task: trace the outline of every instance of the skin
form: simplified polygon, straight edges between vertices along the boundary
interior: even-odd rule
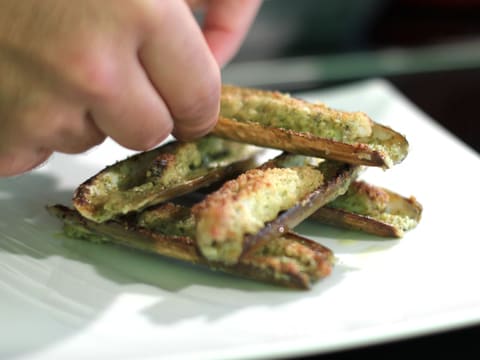
[[[220,68],[234,56],[258,10],[261,0],[212,0],[208,1],[160,0],[84,0],[80,1],[50,0],[2,0],[0,7],[0,176],[13,176],[35,168],[49,158],[53,152],[80,153],[100,143],[108,136],[124,146],[136,150],[146,150],[158,144],[171,133],[180,139],[187,140],[206,134],[215,124],[218,116],[221,84]],[[192,10],[204,11],[201,26],[194,18]]]

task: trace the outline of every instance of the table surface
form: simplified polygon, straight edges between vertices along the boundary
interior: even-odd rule
[[[480,352],[478,345],[478,339],[480,335],[480,325],[462,329],[405,340],[351,350],[325,354],[321,356],[312,356],[302,358],[304,359],[323,359],[342,360],[354,358],[363,359],[381,358],[384,359],[388,358],[394,354],[400,358],[420,354],[428,354],[429,359],[430,357],[454,355],[454,359],[475,358]]]

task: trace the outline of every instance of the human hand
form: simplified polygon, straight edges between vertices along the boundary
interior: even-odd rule
[[[113,0],[68,2],[60,0],[4,0],[0,5],[0,176],[10,176],[30,170],[45,161],[53,152],[76,153],[82,152],[102,142],[107,135],[122,145],[135,150],[146,150],[158,144],[171,133],[181,139],[190,139],[207,133],[215,124],[218,114],[221,83],[219,67],[231,58],[238,48],[259,5],[260,0],[214,0],[208,1],[154,0]],[[202,31],[192,14],[190,6],[198,6],[200,2],[205,8],[205,19]]]

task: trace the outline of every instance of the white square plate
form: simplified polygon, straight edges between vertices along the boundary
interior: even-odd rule
[[[478,277],[480,273],[480,238],[477,224],[480,176],[479,156],[412,105],[389,84],[381,80],[373,80],[326,91],[308,93],[300,95],[342,109],[364,111],[377,121],[391,126],[408,137],[411,147],[410,155],[402,163],[389,170],[367,169],[362,178],[407,196],[414,194],[424,207],[423,218],[419,226],[400,240],[386,240],[351,231],[341,230],[306,222],[298,227],[298,231],[332,248],[339,260],[331,276],[318,283],[309,291],[295,291],[248,281],[179,262],[110,245],[98,245],[66,238],[61,233],[61,224],[45,212],[45,205],[56,203],[70,204],[73,190],[78,184],[107,165],[132,153],[109,141],[87,153],[79,156],[57,155],[41,168],[24,176],[0,180],[0,357],[30,359],[204,359],[263,358],[321,353],[435,332],[480,322],[480,293]]]

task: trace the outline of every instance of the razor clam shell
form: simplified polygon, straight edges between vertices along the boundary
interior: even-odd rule
[[[294,269],[286,263],[283,267],[281,262],[275,262],[279,266],[272,266],[271,260],[275,260],[275,256],[265,257],[254,254],[238,263],[231,266],[220,263],[209,262],[199,254],[195,245],[195,240],[189,237],[181,236],[168,236],[151,231],[145,228],[141,228],[125,220],[110,220],[103,223],[99,223],[86,219],[77,211],[62,205],[47,206],[47,211],[67,225],[78,227],[98,236],[105,242],[109,242],[134,249],[148,252],[191,263],[205,266],[213,270],[217,270],[237,276],[293,288],[302,289],[309,289],[314,282],[329,275],[334,264],[334,257],[332,251],[326,247],[309,239],[293,233],[284,234],[283,238],[290,242],[295,242],[313,251],[317,269],[314,274],[308,274]]]
[[[390,151],[385,152],[377,149],[366,141],[372,140],[365,138],[365,142],[352,144],[345,143],[323,138],[309,134],[281,128],[268,127],[254,122],[244,123],[220,116],[218,121],[212,133],[220,137],[232,140],[285,151],[292,153],[300,154],[345,162],[351,164],[389,168],[395,164],[400,163],[408,154],[408,142],[403,135],[386,126],[375,123],[373,127],[373,133],[376,141]],[[399,148],[397,156],[390,156],[396,151],[395,147]]]

